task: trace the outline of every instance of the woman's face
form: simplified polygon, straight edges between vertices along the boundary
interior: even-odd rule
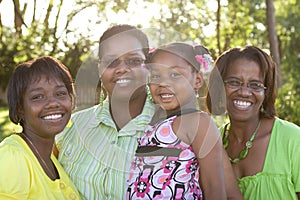
[[[29,134],[33,134],[38,135],[42,137],[53,137],[64,129],[70,118],[72,110],[72,105],[70,96],[64,82],[58,79],[54,78],[47,78],[46,76],[42,75],[38,81],[32,81],[25,91],[23,101],[23,106],[19,110],[20,115],[23,120],[23,131]]]
[[[142,66],[145,60],[145,56],[142,50],[142,46],[138,39],[134,38],[133,36],[127,35],[122,34],[121,36],[113,37],[109,39],[102,44],[101,49],[102,53],[102,57],[99,64],[99,70],[102,83],[107,92],[109,97],[115,100],[126,100],[137,97],[144,93],[145,93],[145,86],[147,82],[147,70]]]
[[[263,87],[264,80],[259,66],[256,62],[245,59],[239,59],[232,63],[232,64],[227,71],[224,80],[227,102],[227,109],[229,116],[233,120],[242,121],[251,120],[259,117],[259,112],[265,97],[265,90]],[[241,85],[241,87],[238,86]]]

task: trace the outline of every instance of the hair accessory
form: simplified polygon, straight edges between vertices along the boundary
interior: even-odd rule
[[[153,47],[151,48],[150,48],[148,53],[150,54],[155,52],[156,50],[157,49]]]
[[[201,55],[196,55],[195,58],[198,63],[202,66],[204,72],[208,72],[211,71],[212,67],[213,61],[212,57],[208,54],[205,54]]]

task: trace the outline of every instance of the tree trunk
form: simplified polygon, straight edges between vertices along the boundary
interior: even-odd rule
[[[221,9],[221,5],[220,0],[217,0],[218,5],[217,14],[216,20],[217,20],[216,28],[217,30],[216,29],[217,35],[217,39],[218,53],[221,54],[222,52],[220,41],[220,21]]]
[[[277,65],[278,73],[278,86],[281,86],[281,74],[280,57],[279,52],[277,35],[276,30],[275,13],[274,4],[273,0],[266,0],[267,10],[267,24],[268,30],[269,36],[268,34],[269,39],[271,55],[273,58],[273,59]]]

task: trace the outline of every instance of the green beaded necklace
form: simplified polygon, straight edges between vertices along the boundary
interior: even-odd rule
[[[229,157],[230,162],[232,163],[236,163],[245,158],[248,154],[249,149],[252,147],[252,143],[256,135],[261,123],[261,121],[260,120],[255,130],[248,141],[246,142],[245,147],[240,153],[238,158],[235,158],[233,159]],[[229,143],[228,134],[229,136],[230,127],[230,123],[228,123],[225,125],[224,132],[223,141],[223,145],[225,149],[228,147]]]

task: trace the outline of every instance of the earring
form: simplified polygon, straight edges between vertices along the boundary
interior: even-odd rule
[[[260,112],[263,113],[264,111],[264,109],[263,104],[260,109]]]
[[[155,104],[154,100],[153,99],[150,91],[149,84],[146,85],[147,96],[149,99],[151,103]]]
[[[199,96],[199,94],[196,90],[195,92],[195,96],[198,100]]]
[[[99,102],[100,106],[103,106],[104,98],[105,98],[102,90],[104,89],[101,88],[99,96]]]

